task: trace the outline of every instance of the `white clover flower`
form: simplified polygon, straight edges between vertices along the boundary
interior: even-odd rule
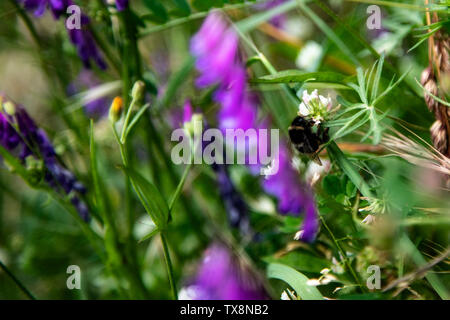
[[[372,224],[375,222],[376,218],[374,215],[369,214],[369,215],[366,216],[362,221],[363,224],[371,225]]]
[[[298,54],[296,61],[296,65],[300,68],[310,72],[315,71],[320,60],[323,52],[322,48],[317,42],[313,41],[308,41]]]
[[[304,91],[302,97],[302,101],[299,106],[299,115],[306,117],[311,117],[317,124],[321,122],[325,119],[332,108],[332,101],[330,97],[327,98],[319,94],[316,88],[310,95],[307,90]]]
[[[305,178],[309,185],[311,185],[311,186],[315,185],[318,180],[330,170],[331,166],[331,162],[327,160],[323,160],[321,165],[318,164],[314,162],[310,162],[308,165],[307,170],[306,168]]]

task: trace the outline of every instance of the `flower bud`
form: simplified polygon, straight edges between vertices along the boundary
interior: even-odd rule
[[[197,136],[201,136],[202,135],[203,127],[203,115],[201,114],[196,114],[194,113],[191,118],[191,120],[184,123],[184,129],[187,134],[191,137],[194,138],[197,134]]]
[[[15,115],[16,111],[16,107],[14,103],[10,101],[6,101],[8,102],[3,103],[3,109],[8,115],[13,116]]]
[[[132,95],[133,100],[137,101],[141,101],[144,99],[145,91],[145,83],[142,81],[140,80],[136,82],[135,83],[133,87],[131,95]]]
[[[109,118],[112,123],[116,123],[120,118],[123,110],[123,99],[120,97],[115,97],[111,105],[109,112]]]

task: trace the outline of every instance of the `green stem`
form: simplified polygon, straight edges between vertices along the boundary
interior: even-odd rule
[[[171,28],[188,22],[205,17],[210,13],[209,9],[208,11],[194,13],[186,17],[171,20],[167,23],[149,28],[143,31],[139,34],[139,38],[151,35],[151,34]],[[246,3],[242,3],[229,5],[217,10],[226,11],[247,8],[245,7],[253,6],[256,4],[265,2],[266,0],[260,1],[254,1]]]
[[[342,248],[329,227],[321,215],[319,215],[320,219],[321,220],[323,225],[330,235],[336,247],[344,260],[347,269],[349,270],[357,284],[364,293],[365,288],[362,284],[358,276],[352,267],[345,252]]]
[[[19,288],[28,298],[32,300],[36,300],[36,298],[26,287],[7,267],[7,266],[2,263],[2,261],[0,261],[0,267],[14,282]]]
[[[184,171],[181,179],[169,204],[169,214],[170,214],[176,201],[180,195],[186,180],[190,170],[192,166],[192,161],[190,161],[190,162],[186,167]]]
[[[174,278],[173,268],[168,247],[166,236],[165,232],[164,231],[160,233],[161,240],[163,247],[164,254],[166,265],[168,275],[171,288],[173,297],[174,300],[178,300],[178,295],[176,285]]]

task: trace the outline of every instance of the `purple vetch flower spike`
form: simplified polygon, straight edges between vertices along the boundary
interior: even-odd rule
[[[309,242],[309,243],[314,241],[318,232],[319,227],[318,216],[317,208],[313,197],[311,194],[307,194],[305,198],[306,202],[305,204],[304,221],[300,231],[295,235],[295,240],[301,240],[305,242]]]
[[[48,3],[48,0],[18,0],[18,2],[22,4],[26,10],[30,11],[34,11],[34,15],[38,17],[42,16],[44,13]]]
[[[242,258],[232,253],[230,249],[220,244],[214,244],[205,251],[203,260],[198,270],[197,275],[191,285],[181,290],[180,295],[180,299],[203,300],[260,300],[268,298],[261,281],[256,273],[243,263]]]
[[[196,59],[196,68],[201,74],[196,83],[198,87],[203,88],[219,83],[226,82],[234,70],[233,66],[235,62],[237,54],[238,37],[234,31],[228,27],[226,23],[218,13],[211,13],[206,19],[200,30],[192,39],[190,49],[192,54]]]
[[[122,11],[128,8],[129,4],[129,1],[127,0],[116,0],[116,6],[118,11]]]
[[[273,175],[267,176],[266,180],[263,183],[263,187],[266,192],[274,196],[278,199],[278,208],[281,214],[285,215],[288,214],[294,216],[299,216],[302,211],[304,203],[304,191],[298,179],[298,174],[291,164],[287,148],[284,144],[280,144],[279,148],[278,163],[279,169],[277,173]]]
[[[15,149],[17,149],[16,148],[20,142],[21,138],[13,127],[10,122],[11,117],[8,115],[4,114],[0,111],[0,143],[6,150],[11,151]]]
[[[77,52],[80,58],[83,63],[84,67],[89,69],[91,66],[90,61],[91,59],[97,64],[100,69],[105,70],[107,66],[100,52],[90,31],[85,28],[89,22],[89,20],[85,15],[86,19],[81,21],[82,27],[81,29],[76,29],[68,30],[68,34],[71,41],[73,45],[77,48]]]
[[[247,204],[235,187],[229,175],[226,165],[213,163],[211,166],[216,175],[221,199],[223,200],[229,223],[231,226],[240,230],[242,234],[247,235],[250,233],[249,211]]]
[[[212,96],[221,107],[218,113],[219,128],[223,131],[230,129],[241,129],[245,131],[249,129],[262,129],[271,127],[268,123],[258,123],[257,101],[247,92],[247,83],[246,68],[238,58],[238,39],[234,30],[228,26],[219,13],[211,13],[206,19],[198,33],[192,38],[190,51],[196,60],[196,68],[201,73],[196,83],[200,88],[217,85],[217,89]],[[276,197],[278,201],[278,208],[280,213],[298,216],[303,212],[305,213],[304,235],[302,239],[309,242],[314,239],[318,226],[316,211],[313,198],[309,194],[305,186],[300,182],[297,172],[291,165],[289,153],[286,146],[281,144],[279,155],[279,169],[277,173],[269,176],[263,183],[263,187],[266,192]],[[247,151],[254,147],[244,142],[244,146],[236,145],[230,147],[236,147],[238,152]],[[219,179],[225,180],[221,171],[216,167]],[[256,170],[261,166],[257,165],[249,165],[250,170]],[[261,141],[257,132],[257,144]]]
[[[66,14],[67,7],[68,7],[74,4],[71,0],[18,0],[18,2],[22,4],[26,10],[30,11],[34,11],[34,15],[38,17],[42,16],[44,13],[46,8],[49,8],[52,12],[55,19],[59,19],[62,15]]]
[[[59,19],[59,18],[67,13],[67,8],[72,5],[75,4],[70,0],[48,0],[50,9],[54,15],[55,19]]]
[[[221,108],[218,114],[219,127],[224,131],[227,129],[241,129],[246,130],[252,128],[256,129],[257,109],[252,99],[246,90],[247,77],[244,65],[237,60],[238,54],[238,37],[235,31],[229,27],[220,14],[213,12],[206,19],[198,33],[192,38],[191,45],[191,52],[196,59],[196,68],[201,73],[195,83],[201,88],[207,87],[213,85],[218,85],[218,88],[214,94],[214,100],[220,104]]]
[[[183,123],[186,123],[191,121],[193,113],[192,106],[190,100],[186,100],[184,105],[183,112]]]
[[[74,174],[64,167],[58,158],[53,147],[44,130],[39,128],[23,107],[15,104],[4,97],[0,95],[0,103],[2,108],[0,108],[0,144],[13,155],[18,157],[25,166],[30,158],[43,162],[43,174],[45,182],[59,194],[69,197],[81,216],[85,221],[89,221],[89,214],[85,203],[81,200],[81,196],[86,192],[86,188],[77,180]]]
[[[312,193],[306,186],[301,184],[298,177],[298,174],[291,164],[288,150],[284,144],[280,144],[278,159],[279,170],[276,174],[268,176],[264,182],[263,187],[266,192],[274,196],[278,199],[278,210],[284,215],[299,216],[303,211],[304,215],[304,220],[302,230],[297,234],[295,238],[306,242],[312,242],[317,234],[319,225],[317,209]]]
[[[91,33],[87,28],[87,26],[90,22],[89,17],[82,13],[81,18],[81,29],[68,29],[67,31],[72,44],[77,48],[77,52],[83,64],[86,68],[90,68],[90,60],[93,60],[98,65],[100,69],[106,69],[107,66],[101,54]],[[26,10],[33,11],[36,16],[42,16],[46,8],[49,8],[56,20],[66,16],[68,7],[74,4],[72,0],[17,0],[23,5]]]

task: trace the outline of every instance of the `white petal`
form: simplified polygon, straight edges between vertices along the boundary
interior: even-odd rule
[[[302,116],[308,116],[310,113],[310,111],[304,102],[302,102],[299,107],[299,114]]]

